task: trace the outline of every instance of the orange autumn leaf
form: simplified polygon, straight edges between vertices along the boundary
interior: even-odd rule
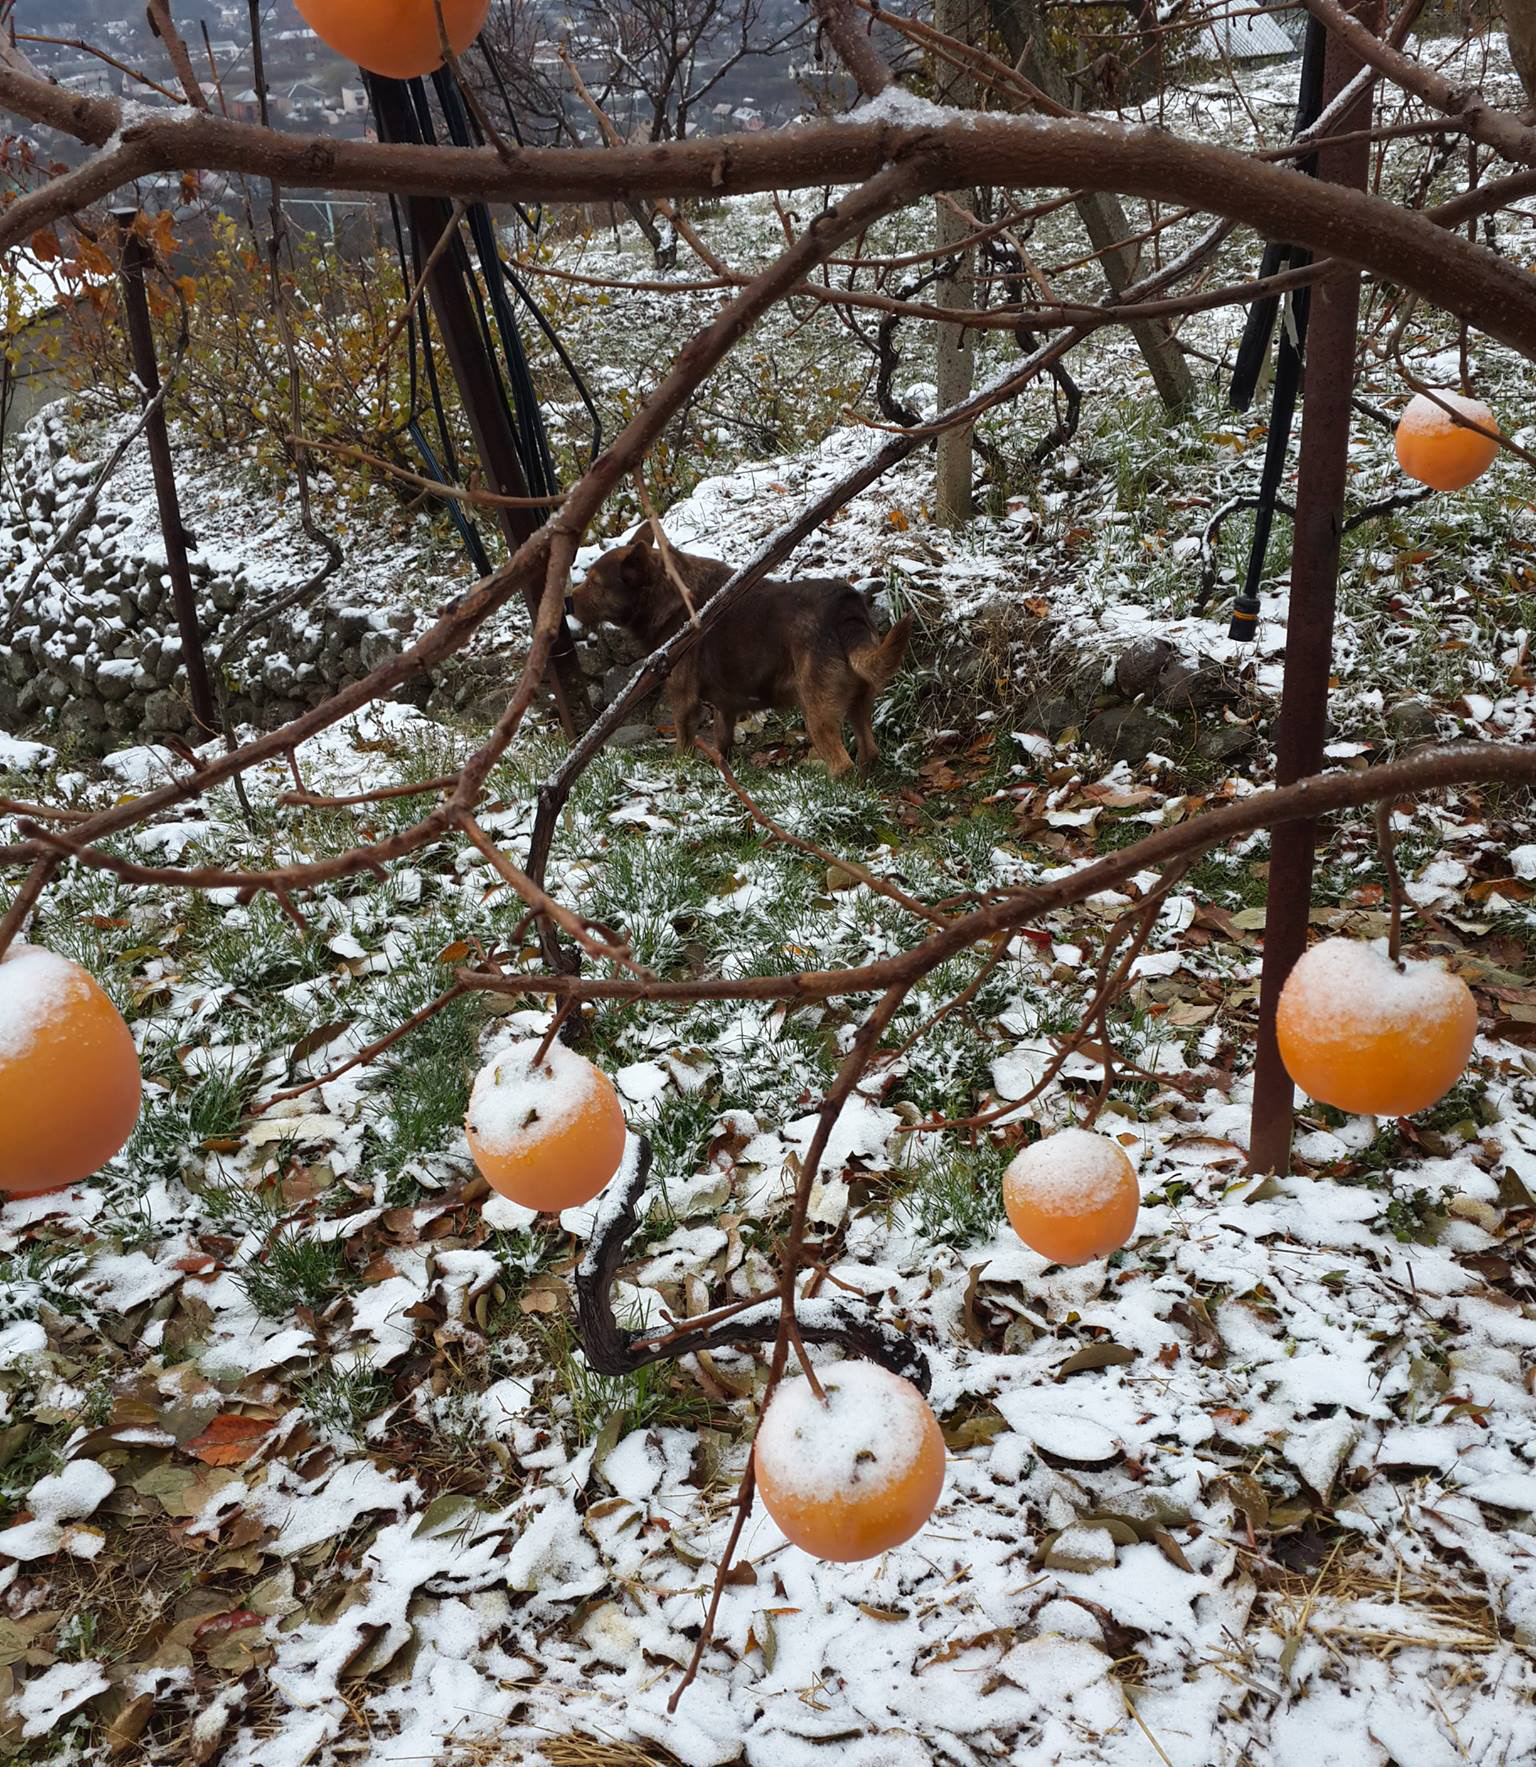
[[[52,262],[60,256],[61,248],[57,233],[50,228],[35,232],[30,241],[30,250],[39,263]]]
[[[271,1422],[226,1412],[213,1418],[202,1433],[183,1444],[183,1451],[209,1466],[228,1466],[240,1463],[249,1458],[259,1444],[273,1430]]]

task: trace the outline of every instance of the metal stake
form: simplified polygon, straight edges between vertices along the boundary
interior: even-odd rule
[[[163,404],[148,417],[145,432],[151,463],[192,711],[204,737],[217,734],[216,717],[187,551],[188,539],[182,521]],[[122,244],[120,278],[133,363],[144,405],[152,404],[161,386],[147,299],[145,272],[152,259],[149,249],[135,227],[136,211],[120,211],[115,214]]]
[[[1304,383],[1304,411],[1287,628],[1285,674],[1276,745],[1276,781],[1281,786],[1322,769],[1359,313],[1359,276],[1330,278],[1313,288]],[[1281,1060],[1275,1034],[1276,1007],[1283,984],[1306,945],[1318,824],[1298,821],[1274,830],[1271,841],[1255,1084],[1250,1136],[1250,1170],[1283,1173],[1288,1169],[1292,1139],[1294,1086]],[[1370,143],[1361,140],[1321,150],[1317,175],[1322,181],[1365,188],[1369,169]],[[1324,75],[1325,107],[1361,66],[1352,49],[1330,36]],[[1369,123],[1370,101],[1364,94],[1361,105],[1339,124],[1340,132],[1361,130]],[[1379,31],[1378,0],[1365,0],[1351,10]]]
[[[454,241],[427,273],[426,289],[452,369],[479,457],[489,480],[501,495],[528,496],[516,439],[499,387],[495,365],[488,357],[465,281],[472,270],[456,226]],[[575,707],[579,683],[570,633],[563,623],[556,635],[549,680],[560,721],[568,737],[576,736]],[[401,142],[415,139],[413,113],[404,84],[374,76],[370,80],[381,139]],[[440,198],[409,197],[405,200],[412,236],[423,253],[429,252],[452,221],[452,206]],[[498,510],[498,518],[511,551],[543,525],[545,515],[535,509]],[[531,619],[536,616],[543,584],[523,591]]]

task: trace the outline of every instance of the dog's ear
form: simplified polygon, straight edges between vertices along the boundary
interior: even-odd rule
[[[620,573],[622,582],[631,590],[643,588],[651,578],[651,556],[648,548],[643,546],[637,541],[628,548],[623,557]]]
[[[642,526],[636,537],[636,543],[647,548],[655,548],[655,530],[651,521],[647,520]]]

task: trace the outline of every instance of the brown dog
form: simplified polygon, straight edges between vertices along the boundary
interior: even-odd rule
[[[747,711],[801,707],[811,740],[834,777],[854,766],[842,739],[845,722],[854,725],[860,767],[867,769],[879,755],[870,717],[877,697],[901,667],[910,638],[910,615],[881,637],[862,596],[850,583],[837,579],[766,580],[746,592],[729,614],[682,657],[672,672],[670,689],[680,751],[692,747],[706,703],[716,711],[716,746],[728,757],[739,716]],[[625,627],[652,651],[676,633],[688,619],[683,600],[647,525],[639,538],[602,555],[571,598],[572,609],[585,626],[607,621]],[[733,574],[724,562],[670,549],[670,563],[687,587],[696,609],[708,601]]]

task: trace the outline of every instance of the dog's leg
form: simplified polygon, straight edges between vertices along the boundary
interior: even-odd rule
[[[868,772],[880,757],[880,750],[872,727],[872,713],[875,700],[875,690],[864,687],[853,695],[849,709],[849,718],[854,728],[860,771]]]
[[[728,762],[731,756],[738,717],[737,712],[732,708],[717,706],[715,718],[715,745],[722,759]]]
[[[695,695],[685,689],[679,691],[675,682],[672,698],[677,747],[679,755],[687,755],[694,748],[703,711],[703,704]]]
[[[840,777],[853,770],[853,762],[844,745],[841,720],[836,714],[829,715],[824,709],[808,707],[806,713],[807,730],[813,745],[826,763],[830,777]]]

